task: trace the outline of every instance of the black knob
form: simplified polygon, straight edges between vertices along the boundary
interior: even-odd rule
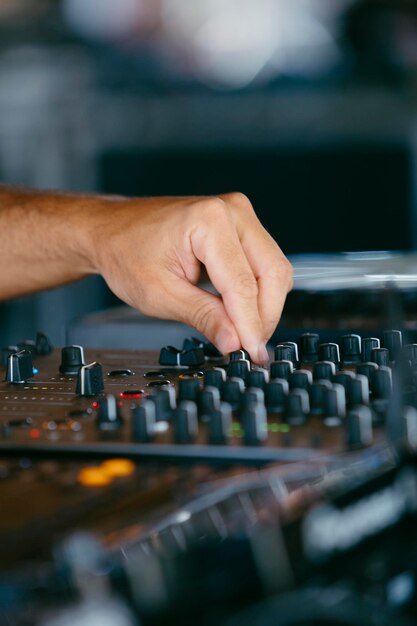
[[[26,350],[22,350],[15,353],[10,354],[7,361],[6,378],[6,382],[11,383],[24,383],[33,377],[33,369],[32,356],[30,352]]]
[[[247,408],[252,404],[260,404],[264,405],[265,399],[264,391],[259,388],[253,387],[251,388],[247,388],[243,395],[241,397],[241,405],[240,410],[241,416]]]
[[[341,341],[341,352],[342,362],[347,365],[352,364],[359,363],[361,360],[361,336],[354,334],[343,335]]]
[[[301,425],[305,423],[310,410],[308,391],[302,389],[295,389],[290,391],[286,398],[285,407],[285,413],[284,418],[289,424],[296,425]]]
[[[36,349],[37,354],[41,356],[45,356],[49,354],[53,351],[53,346],[49,338],[46,334],[41,332],[37,332],[36,337],[35,343]]]
[[[171,419],[174,410],[176,406],[175,389],[171,386],[166,385],[151,391],[153,392],[148,397],[149,401],[153,402],[155,406],[155,415],[156,421],[167,421]]]
[[[371,374],[370,385],[372,393],[372,400],[386,400],[390,398],[392,390],[392,372],[390,367],[381,366]]]
[[[76,394],[82,396],[94,396],[100,393],[104,390],[103,373],[101,364],[94,362],[87,365],[83,365],[78,371],[76,387]]]
[[[179,379],[178,397],[179,401],[188,400],[196,402],[198,398],[200,387],[199,379],[195,378],[190,379]]]
[[[355,374],[353,372],[346,370],[340,370],[338,373],[337,371],[333,377],[332,383],[333,382],[339,384],[341,384],[345,389],[346,395],[348,395],[349,387],[351,381],[355,378]]]
[[[384,331],[383,342],[383,347],[389,350],[390,357],[390,361],[395,361],[398,357],[401,351],[402,345],[402,335],[401,331],[397,330],[390,330]]]
[[[121,416],[119,403],[114,395],[109,394],[103,398],[100,398],[97,409],[97,425],[100,430],[109,431],[118,430],[122,424],[122,416]]]
[[[311,385],[313,381],[312,377],[312,373],[308,370],[304,370],[300,369],[295,371],[291,373],[288,379],[290,389],[303,389],[308,390]]]
[[[174,412],[173,418],[174,426],[174,437],[176,442],[180,444],[185,444],[193,442],[196,437],[198,432],[197,411],[197,406],[195,402],[189,401],[181,401]]]
[[[336,366],[334,362],[330,361],[319,361],[313,364],[313,380],[317,381],[320,380],[327,380],[331,381],[336,372]]]
[[[220,368],[213,368],[204,372],[204,386],[216,387],[221,390],[223,384],[226,379],[226,373],[224,369]]]
[[[362,362],[369,362],[371,359],[372,350],[380,347],[380,340],[377,338],[366,338],[362,340]]]
[[[359,374],[354,377],[356,378],[351,380],[348,391],[347,396],[347,402],[349,407],[355,407],[358,405],[369,405],[369,381],[367,377]]]
[[[323,419],[326,426],[332,427],[339,426],[346,414],[346,403],[345,390],[343,386],[338,384],[333,384],[331,388],[326,390],[324,394],[324,402]]]
[[[405,406],[403,409],[403,428],[404,438],[409,448],[414,451],[417,449],[417,411],[415,407],[411,406]]]
[[[250,446],[255,446],[263,443],[267,437],[267,416],[265,406],[262,404],[258,403],[256,404],[251,404],[246,408],[241,417],[244,434],[244,444]]]
[[[329,361],[334,362],[337,367],[340,363],[340,359],[339,346],[335,343],[324,343],[319,345],[319,361]]]
[[[32,356],[32,358],[36,357],[37,353],[35,341],[31,340],[26,340],[18,344],[19,351],[24,350],[26,350],[30,352]]]
[[[375,348],[371,350],[371,354],[370,361],[375,363],[379,366],[389,366],[390,360],[390,355],[388,349],[384,348]]]
[[[215,412],[220,409],[220,390],[216,387],[205,387],[200,393],[198,398],[198,402],[199,412],[203,420],[205,417],[210,416]]]
[[[62,375],[73,375],[77,374],[80,368],[85,365],[84,354],[83,347],[77,345],[65,346],[67,347],[62,348],[61,355],[61,362],[59,370]]]
[[[250,370],[250,362],[245,359],[240,359],[238,360],[234,360],[230,362],[227,371],[227,375],[230,377],[235,377],[240,378],[245,381],[248,374]]]
[[[240,378],[231,378],[225,382],[221,391],[221,396],[223,401],[227,402],[232,406],[232,410],[236,410],[240,407],[241,399],[243,393],[245,388],[243,380]]]
[[[413,343],[415,344],[409,344],[403,347],[403,354],[405,359],[411,362],[412,366],[415,367],[417,363],[417,344]]]
[[[319,415],[323,414],[324,410],[324,398],[326,389],[331,389],[332,385],[330,381],[325,379],[323,379],[313,383],[309,389],[310,407],[310,411],[312,414]]]
[[[1,350],[1,365],[6,366],[7,364],[8,359],[11,354],[16,354],[14,353],[19,352],[19,350],[18,346],[11,345],[6,347]]]
[[[275,361],[271,363],[270,371],[271,379],[279,378],[282,379],[288,379],[289,375],[293,372],[294,368],[293,363],[288,360],[281,360],[279,361]]]
[[[209,443],[213,445],[224,445],[228,443],[231,437],[232,427],[232,413],[231,406],[227,403],[221,401],[219,408],[211,414],[208,424],[208,433]]]
[[[366,362],[359,364],[356,368],[356,373],[359,375],[363,375],[367,377],[369,379],[371,376],[373,371],[377,370],[379,366],[376,363],[372,362]]]
[[[276,378],[269,382],[266,388],[266,392],[265,401],[268,411],[275,413],[283,411],[285,406],[285,398],[289,392],[289,385],[287,380],[283,379]]]
[[[357,449],[369,446],[373,443],[372,413],[368,406],[359,406],[349,411],[346,417],[346,431],[347,447],[350,449]]]
[[[251,361],[249,353],[245,350],[241,349],[240,350],[234,351],[230,353],[230,361],[239,360],[246,360]]]
[[[315,333],[304,333],[300,338],[300,342],[301,361],[304,363],[310,363],[314,362],[318,360],[318,349],[320,341],[319,335]]]
[[[159,364],[173,367],[188,366],[198,366],[204,363],[205,360],[203,347],[194,348],[190,350],[180,350],[172,346],[161,348],[159,359]]]
[[[293,363],[293,358],[294,352],[293,347],[286,344],[280,344],[274,347],[274,355],[275,361],[289,361]]]
[[[287,342],[282,342],[281,345],[289,347],[291,350],[291,356],[290,360],[296,365],[299,361],[298,349],[298,345],[296,342],[286,341]]]
[[[247,375],[246,382],[247,387],[257,387],[264,390],[269,380],[269,372],[265,369],[260,369],[258,370],[254,370],[250,371]]]
[[[149,443],[153,438],[155,431],[156,414],[155,407],[155,403],[149,400],[143,400],[140,404],[134,407],[132,411],[132,436],[133,440],[142,443]]]

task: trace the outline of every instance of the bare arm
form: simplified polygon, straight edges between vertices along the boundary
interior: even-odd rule
[[[261,362],[266,359],[265,344],[273,332],[281,314],[286,295],[292,284],[292,272],[289,264],[277,245],[260,224],[249,201],[241,194],[235,193],[217,197],[128,199],[120,197],[49,193],[0,187],[0,300],[67,283],[95,273],[102,274],[111,289],[123,300],[146,314],[166,319],[175,319],[195,327],[212,341],[225,353],[243,347],[249,351],[255,361]],[[218,293],[218,297],[197,287],[203,264]]]

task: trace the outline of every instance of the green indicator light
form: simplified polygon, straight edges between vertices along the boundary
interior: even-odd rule
[[[237,422],[233,422],[232,425],[232,429],[237,431],[241,429],[241,425]]]
[[[290,429],[289,425],[285,424],[282,424],[281,427],[281,432],[289,432],[290,430]]]
[[[268,430],[271,432],[275,433],[280,431],[280,425],[275,423],[274,423],[268,425]]]

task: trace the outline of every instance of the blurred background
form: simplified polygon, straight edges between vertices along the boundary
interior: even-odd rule
[[[0,183],[41,188],[106,192],[130,195],[217,194],[238,189],[249,196],[259,216],[287,254],[349,250],[411,250],[417,248],[417,4],[416,0],[169,0],[2,0],[0,4]],[[55,343],[62,344],[72,319],[119,304],[98,277],[73,285],[0,305],[0,340],[3,346],[33,335],[37,328],[48,331]]]

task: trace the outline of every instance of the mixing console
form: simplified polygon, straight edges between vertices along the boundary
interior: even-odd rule
[[[283,462],[314,459],[350,450],[357,450],[390,440],[405,440],[410,447],[416,446],[417,421],[416,400],[417,366],[417,344],[403,345],[401,331],[385,331],[383,338],[344,335],[338,343],[321,343],[319,335],[305,332],[296,342],[284,342],[273,349],[268,367],[255,366],[243,350],[232,353],[227,360],[211,345],[192,339],[186,340],[182,349],[166,347],[158,354],[150,352],[103,350],[85,351],[79,345],[53,350],[45,336],[3,349],[0,391],[0,453],[81,457],[123,457],[137,460],[150,459],[251,463]],[[92,474],[87,480],[101,480]]]

